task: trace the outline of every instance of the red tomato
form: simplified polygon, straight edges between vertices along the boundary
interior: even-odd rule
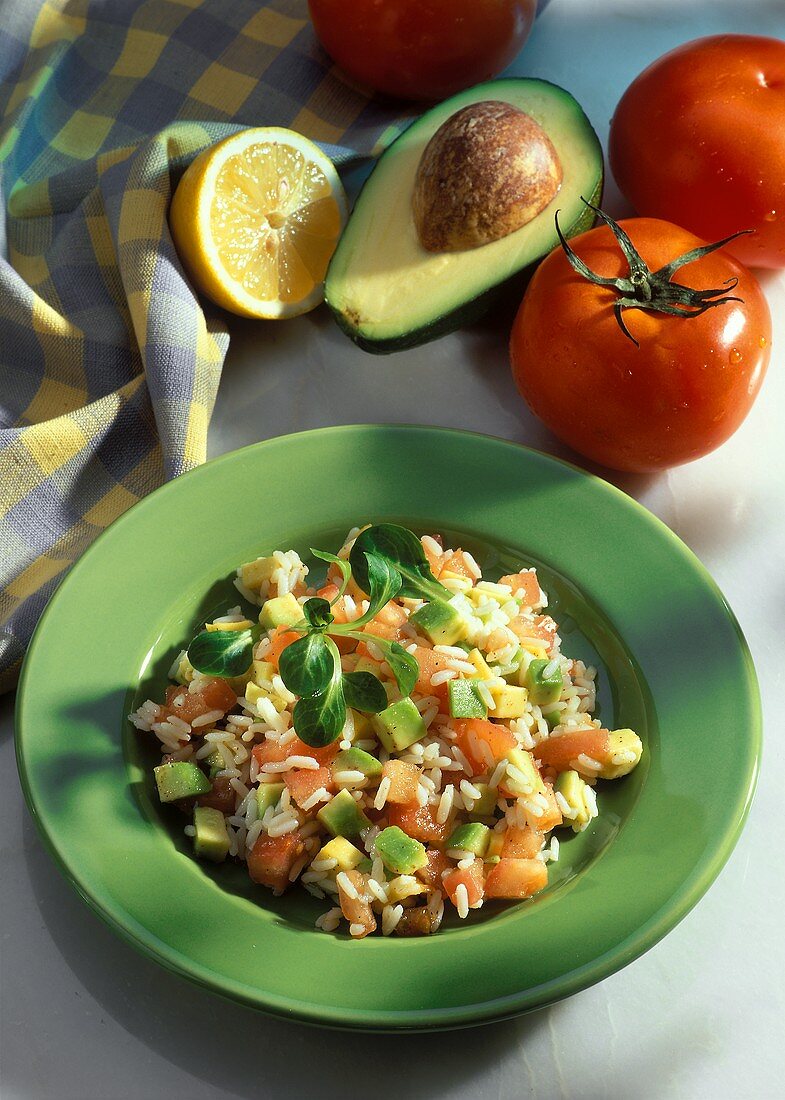
[[[314,30],[332,59],[355,81],[392,96],[417,100],[438,100],[491,77],[505,68],[518,52],[528,36],[536,10],[536,0],[308,0]]]
[[[731,293],[743,301],[721,304],[697,316],[683,317],[634,309],[624,311],[624,321],[639,347],[621,331],[612,308],[619,295],[615,289],[595,285],[573,270],[563,250],[558,246],[539,267],[527,289],[513,327],[510,348],[513,373],[519,390],[535,414],[565,443],[594,461],[620,470],[653,471],[700,458],[726,440],[744,420],[760,387],[770,357],[771,321],[767,303],[754,276],[721,249],[676,271],[675,281],[691,288],[718,288],[729,278],[739,279]],[[652,271],[703,243],[692,234],[666,222],[642,218],[620,222]],[[615,278],[627,275],[630,269],[609,227],[602,225],[569,242],[580,258],[599,275]]]
[[[663,218],[685,227],[706,240],[718,240],[742,229],[755,229],[755,233],[732,242],[727,249],[747,265],[779,268],[785,266],[785,42],[770,38],[739,35],[724,35],[692,41],[664,55],[637,77],[622,97],[611,124],[609,150],[611,169],[622,192],[641,215]]]

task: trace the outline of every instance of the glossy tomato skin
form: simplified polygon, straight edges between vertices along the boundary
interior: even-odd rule
[[[756,280],[747,269],[721,250],[679,270],[678,282],[699,289],[719,287],[728,277],[740,280],[732,293],[742,299],[689,318],[636,310],[626,310],[623,317],[639,348],[621,332],[614,315],[615,290],[596,286],[575,273],[560,246],[543,261],[528,287],[513,326],[510,345],[512,368],[519,390],[535,414],[566,444],[597,463],[619,470],[645,472],[674,466],[703,456],[725,441],[743,421],[762,383],[770,355],[771,323],[768,306]],[[703,243],[687,231],[659,220],[639,218],[620,222],[652,271]],[[629,271],[610,229],[602,225],[570,241],[576,253],[598,274],[616,278]]]
[[[667,219],[685,227],[706,240],[718,240],[744,228],[756,230],[728,246],[729,251],[748,266],[785,267],[785,42],[770,38],[740,35],[722,35],[692,41],[664,55],[638,76],[623,95],[612,120],[609,142],[610,167],[620,188],[639,214]]]
[[[414,100],[437,101],[494,76],[513,60],[528,36],[536,11],[536,0],[308,0],[313,29],[330,56],[354,81],[391,96]]]

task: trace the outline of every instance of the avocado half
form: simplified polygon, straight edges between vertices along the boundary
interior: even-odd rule
[[[474,320],[490,306],[497,291],[513,277],[525,279],[528,271],[558,243],[553,217],[558,209],[561,228],[567,237],[576,235],[593,225],[594,213],[582,202],[581,196],[598,206],[603,192],[603,158],[599,140],[578,102],[561,87],[539,79],[509,78],[479,84],[439,104],[414,121],[383,153],[362,189],[327,271],[324,296],[340,327],[362,348],[373,353],[388,353],[420,345]],[[563,172],[562,186],[553,201],[526,225],[499,240],[465,251],[435,253],[426,251],[419,242],[412,211],[412,194],[419,161],[430,138],[449,117],[465,106],[487,100],[505,100],[534,118],[545,130],[559,155]]]

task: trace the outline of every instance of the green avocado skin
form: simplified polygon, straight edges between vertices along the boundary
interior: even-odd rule
[[[326,303],[340,329],[359,347],[369,353],[383,355],[413,348],[429,342],[475,322],[485,314],[506,294],[515,289],[522,294],[539,264],[548,253],[543,253],[509,277],[504,278],[475,297],[464,301],[454,308],[436,317],[424,325],[391,338],[371,339],[361,333],[343,311],[333,306],[329,296],[329,267],[326,282]],[[592,194],[582,196],[595,207],[601,205],[604,186],[604,167],[599,139],[584,114],[583,122],[596,138],[600,163],[597,183]],[[572,238],[593,227],[597,219],[593,211],[587,206],[578,218],[568,227],[562,226],[565,237]],[[383,152],[382,157],[395,155],[395,146],[402,134]],[[373,171],[358,194],[355,207],[359,202],[365,189],[373,177]],[[554,246],[559,245],[554,227]]]

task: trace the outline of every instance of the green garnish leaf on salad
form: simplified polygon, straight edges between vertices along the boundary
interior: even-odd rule
[[[349,623],[336,625],[333,633],[350,633],[358,627],[370,622],[386,604],[401,591],[402,579],[396,568],[386,559],[370,552],[365,554],[366,564],[365,582],[362,587],[369,593],[369,607],[363,615]]]
[[[353,709],[366,713],[379,713],[388,707],[388,700],[386,692],[380,680],[370,672],[360,672],[344,673],[343,680],[343,688],[346,704]]]
[[[384,523],[366,528],[357,538],[350,554],[350,563],[355,581],[365,592],[370,592],[370,569],[369,556],[383,559],[402,577],[399,595],[405,598],[432,600],[450,600],[453,594],[436,580],[432,573],[421,543],[414,533],[400,525]]]
[[[328,552],[320,550],[314,548],[310,548],[310,553],[315,557],[319,559],[335,566],[339,569],[342,577],[342,583],[338,593],[333,599],[332,604],[334,604],[345,592],[351,577],[351,568],[348,561]]]
[[[305,602],[303,606],[303,613],[306,620],[310,627],[317,630],[324,630],[335,620],[330,609],[331,605],[325,599],[318,597],[313,597]]]
[[[250,630],[240,631],[209,631],[205,630],[196,636],[187,648],[187,657],[192,666],[203,674],[226,678],[241,676],[250,668],[253,658],[254,637]]]
[[[292,715],[294,727],[301,740],[313,747],[323,747],[339,737],[345,724],[347,707],[366,713],[381,713],[389,702],[381,681],[370,672],[343,673],[339,651],[331,635],[347,636],[377,647],[393,674],[402,696],[407,697],[415,687],[419,674],[418,661],[399,644],[361,630],[395,597],[406,590],[436,601],[452,596],[433,577],[418,539],[411,531],[389,523],[369,528],[359,537],[366,537],[366,546],[351,554],[349,562],[327,552],[313,549],[312,555],[339,568],[343,584],[332,602],[315,595],[302,604],[303,619],[286,629],[303,635],[280,652],[279,671],[284,685],[299,698]],[[190,644],[186,653],[192,666],[201,673],[224,678],[241,677],[252,665],[254,648],[260,633],[256,627],[243,631],[202,631]],[[369,605],[364,613],[350,622],[336,623],[331,609],[345,592],[352,575],[368,595]],[[362,562],[358,576],[356,562]]]
[[[409,653],[398,643],[362,632],[354,631],[347,631],[347,636],[355,638],[366,643],[370,642],[381,652],[383,660],[387,662],[390,667],[402,696],[410,695],[419,677],[419,666],[415,657]]]
[[[324,747],[340,736],[346,722],[347,712],[339,652],[334,642],[329,638],[319,635],[329,656],[331,664],[328,680],[320,690],[301,697],[295,705],[292,716],[294,728],[301,740],[312,747]],[[309,640],[309,635],[301,641]],[[282,679],[286,680],[282,673]]]
[[[295,694],[301,696],[310,696],[326,689],[335,672],[333,648],[322,631],[314,631],[292,643],[281,652],[279,663],[279,672],[286,687]]]

